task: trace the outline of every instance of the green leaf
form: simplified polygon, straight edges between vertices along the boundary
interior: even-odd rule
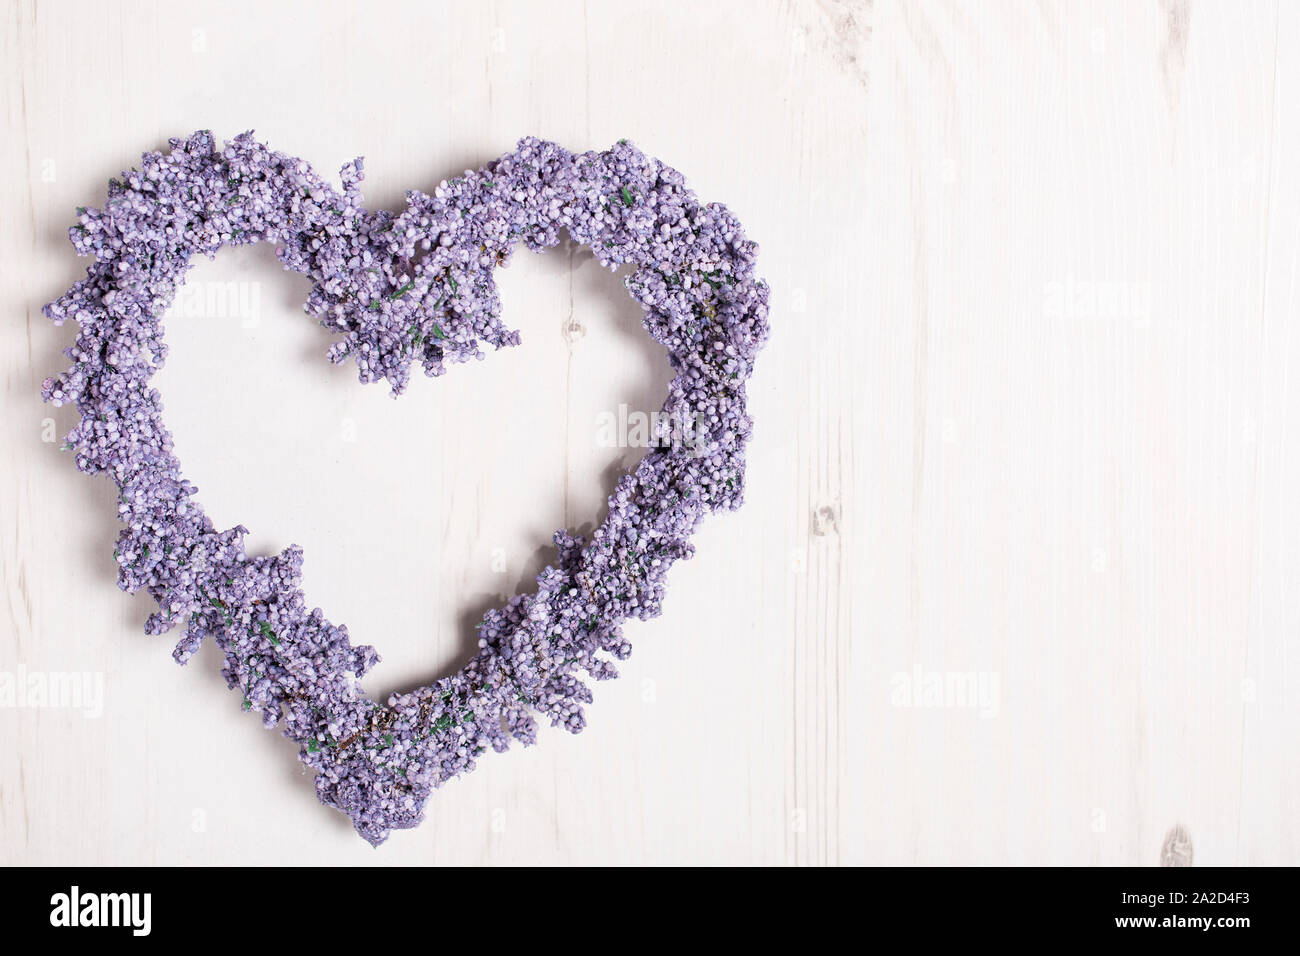
[[[627,187],[625,186],[620,188],[620,193],[622,200],[626,206],[632,206],[634,201],[633,195]]]
[[[413,279],[389,296],[389,300],[395,300],[403,296],[414,287],[414,280]]]

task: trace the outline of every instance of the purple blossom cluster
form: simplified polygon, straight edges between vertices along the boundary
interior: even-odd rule
[[[223,675],[248,709],[301,745],[300,759],[314,770],[319,799],[349,815],[360,835],[377,846],[391,830],[419,824],[433,787],[473,768],[482,753],[536,740],[538,716],[576,733],[584,727],[590,680],[610,679],[630,652],[622,623],[659,613],[668,567],[693,553],[689,538],[705,514],[742,503],[745,445],[751,432],[743,388],[767,334],[768,288],[754,273],[756,248],[724,205],[700,203],[678,173],[622,141],[608,150],[571,154],[553,143],[524,138],[516,150],[425,192],[411,191],[400,215],[361,206],[362,160],[344,166],[340,189],[322,180],[305,161],[272,151],[246,133],[220,147],[205,130],[142,157],[142,163],[111,182],[103,209],[80,209],[70,237],[79,254],[95,257],[85,277],[44,310],[59,325],[70,317],[79,325],[68,371],[42,385],[46,401],[75,402],[83,417],[66,438],[80,471],[109,474],[120,490],[119,585],[128,592],[147,590],[160,607],[145,623],[150,635],[185,626],[173,656],[184,664],[210,636],[224,655]],[[558,558],[537,577],[537,590],[487,613],[479,627],[479,652],[458,674],[380,704],[366,696],[359,681],[379,657],[304,602],[298,546],[270,558],[246,555],[244,526],[218,531],[195,499],[196,487],[183,477],[151,378],[167,357],[161,321],[195,255],[262,241],[275,243],[283,265],[313,281],[305,308],[338,338],[328,353],[335,363],[354,359],[362,382],[386,380],[397,395],[417,362],[429,376],[520,339],[503,325],[493,271],[521,244],[538,252],[559,242],[561,229],[592,249],[603,266],[634,265],[625,286],[643,308],[645,328],[667,349],[675,374],[661,420],[691,420],[702,431],[690,449],[665,441],[616,483],[605,522],[587,539],[557,531]]]

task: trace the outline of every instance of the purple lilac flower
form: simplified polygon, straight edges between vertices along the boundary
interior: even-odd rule
[[[76,403],[83,417],[67,438],[80,471],[109,474],[120,490],[119,585],[129,592],[145,589],[160,606],[145,625],[151,635],[185,626],[173,656],[184,664],[210,636],[225,656],[223,675],[248,709],[298,743],[322,801],[348,814],[361,835],[377,846],[392,829],[417,825],[434,786],[473,768],[482,753],[536,740],[538,715],[577,733],[592,695],[585,678],[610,679],[630,652],[622,622],[658,615],[669,566],[694,552],[688,538],[707,512],[737,508],[742,500],[745,445],[751,432],[743,386],[767,334],[768,288],[753,272],[757,249],[725,206],[699,202],[678,173],[623,141],[606,151],[575,154],[531,137],[503,157],[439,185],[431,195],[412,190],[400,215],[361,206],[362,160],[343,167],[341,191],[320,178],[306,162],[268,149],[246,132],[221,148],[205,130],[142,157],[141,165],[112,181],[103,209],[80,209],[70,237],[79,254],[95,257],[86,276],[44,310],[58,325],[70,317],[80,326],[67,372],[42,384],[46,401]],[[479,652],[458,674],[381,704],[367,697],[358,682],[379,657],[306,604],[301,586],[302,551],[296,545],[273,557],[248,557],[243,526],[218,530],[194,498],[197,489],[183,477],[151,378],[167,357],[161,320],[197,253],[213,256],[224,246],[273,241],[284,266],[313,280],[306,306],[338,339],[329,351],[332,362],[355,361],[361,382],[387,381],[396,396],[406,388],[413,363],[432,376],[493,348],[519,344],[519,334],[503,326],[493,271],[521,244],[538,252],[559,242],[561,229],[591,248],[603,266],[635,265],[625,285],[643,308],[645,328],[667,349],[675,375],[662,411],[702,429],[691,448],[657,447],[615,485],[606,521],[587,539],[557,531],[558,559],[537,576],[537,590],[488,613],[479,627]]]

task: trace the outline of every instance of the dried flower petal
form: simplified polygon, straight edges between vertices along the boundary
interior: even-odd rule
[[[44,310],[58,324],[72,317],[80,327],[65,374],[42,383],[46,401],[76,403],[83,417],[66,439],[81,471],[108,474],[119,487],[118,582],[125,591],[147,590],[160,606],[145,627],[154,634],[188,622],[173,656],[184,664],[209,635],[225,655],[223,674],[248,708],[298,742],[322,801],[347,813],[362,836],[377,845],[394,829],[417,825],[433,787],[472,768],[483,752],[536,741],[536,713],[576,733],[592,694],[578,673],[605,680],[630,652],[622,622],[658,614],[670,565],[694,552],[688,538],[706,513],[740,506],[749,431],[744,385],[767,334],[768,288],[753,272],[757,249],[725,206],[700,203],[677,173],[623,141],[608,150],[574,155],[549,142],[524,138],[514,151],[427,194],[412,192],[401,215],[363,209],[361,159],[343,167],[341,193],[301,160],[271,151],[246,132],[221,148],[205,130],[142,157],[141,166],[112,181],[104,209],[81,209],[69,235],[78,253],[96,258],[85,278]],[[456,675],[380,704],[365,696],[358,682],[379,657],[304,603],[299,547],[269,558],[246,555],[243,526],[218,531],[194,498],[197,489],[183,477],[151,378],[166,357],[161,320],[195,256],[258,241],[275,242],[285,267],[312,279],[307,308],[339,339],[328,352],[335,363],[353,358],[362,382],[387,381],[396,395],[407,386],[413,361],[429,375],[520,339],[502,324],[493,272],[521,244],[537,252],[558,243],[562,229],[591,248],[605,267],[634,264],[626,288],[643,307],[645,327],[667,349],[676,374],[662,411],[672,420],[696,422],[690,446],[658,445],[613,489],[607,518],[588,540],[557,531],[558,561],[538,574],[536,594],[518,596],[483,618],[477,655]]]

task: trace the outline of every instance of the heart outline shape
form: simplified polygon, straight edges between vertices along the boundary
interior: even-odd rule
[[[342,191],[323,181],[305,161],[273,151],[246,132],[219,149],[210,131],[199,131],[112,181],[104,209],[82,209],[69,235],[79,254],[96,256],[85,277],[44,310],[58,324],[73,317],[80,327],[67,372],[41,386],[47,402],[76,402],[83,416],[67,438],[82,472],[107,472],[120,488],[119,587],[150,592],[160,606],[145,624],[152,635],[189,621],[173,655],[184,664],[210,635],[225,656],[224,675],[243,703],[300,745],[299,759],[315,770],[318,798],[348,815],[359,833],[376,846],[393,830],[418,825],[434,787],[475,767],[482,753],[536,740],[536,712],[574,733],[582,730],[592,693],[578,672],[603,681],[630,652],[621,624],[658,614],[669,566],[694,552],[688,538],[707,512],[735,509],[743,500],[744,448],[753,426],[745,410],[745,383],[768,332],[768,286],[753,274],[757,249],[725,206],[699,203],[680,174],[622,141],[605,151],[573,155],[555,144],[527,137],[511,152],[428,193],[410,191],[402,213],[368,212],[361,203],[362,159],[342,167]],[[199,507],[173,453],[159,395],[147,383],[166,358],[161,319],[196,253],[214,257],[223,246],[273,240],[284,267],[313,279],[305,309],[342,337],[328,352],[334,363],[354,359],[361,382],[388,381],[396,398],[406,387],[415,361],[430,375],[521,339],[503,324],[492,272],[522,244],[538,253],[558,243],[564,228],[605,266],[635,265],[624,284],[643,309],[646,330],[667,349],[675,373],[660,421],[693,421],[690,447],[675,446],[667,433],[613,489],[605,522],[587,539],[556,531],[557,560],[538,575],[536,593],[518,595],[479,624],[479,651],[459,673],[379,703],[366,696],[359,682],[379,656],[306,605],[301,587],[301,548],[259,558],[245,554],[243,525],[219,531]]]

